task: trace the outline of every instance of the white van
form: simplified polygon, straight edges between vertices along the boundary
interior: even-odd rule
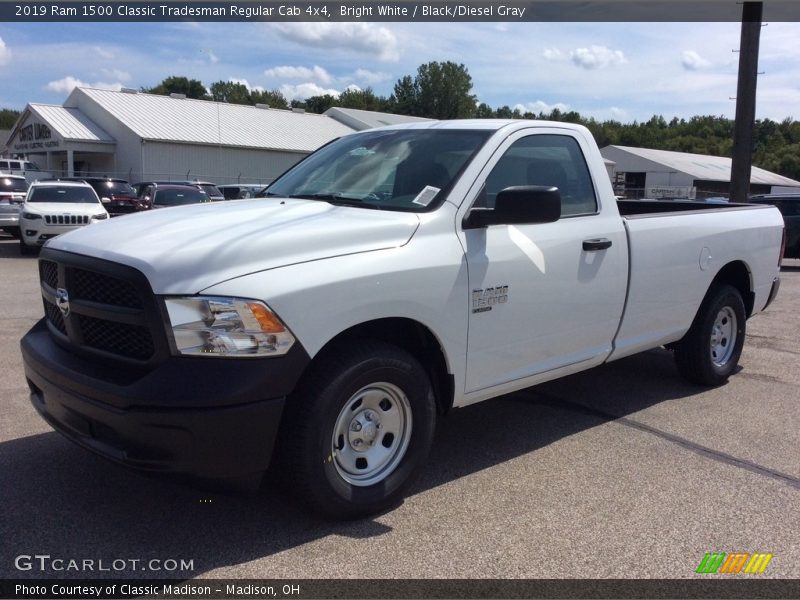
[[[52,174],[48,172],[41,170],[39,166],[32,161],[17,159],[0,158],[0,174],[21,175],[30,183],[40,180],[52,178]]]

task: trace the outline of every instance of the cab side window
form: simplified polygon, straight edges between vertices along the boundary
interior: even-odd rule
[[[557,187],[561,195],[562,209],[562,217],[592,214],[597,213],[597,201],[588,168],[584,157],[576,140],[569,136],[545,134],[524,137],[513,143],[499,160],[489,174],[479,197],[476,201],[475,206],[493,207],[498,192],[507,187],[532,185]]]

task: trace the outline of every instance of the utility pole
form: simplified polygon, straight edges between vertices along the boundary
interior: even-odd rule
[[[755,117],[758,59],[763,2],[745,1],[743,5],[735,118],[731,177],[730,202],[746,202],[749,193],[753,146],[753,129]]]

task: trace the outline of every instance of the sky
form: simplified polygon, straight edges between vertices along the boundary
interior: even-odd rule
[[[235,80],[253,88],[280,89],[289,100],[325,93],[336,94],[349,87],[371,88],[378,94],[389,95],[400,76],[415,75],[418,65],[431,61],[453,61],[469,68],[477,98],[495,108],[504,105],[537,112],[557,107],[601,120],[643,121],[658,113],[668,119],[704,115],[734,116],[740,28],[738,23],[375,23],[364,22],[224,23],[0,23],[0,108],[23,109],[28,102],[61,104],[76,84],[108,89],[152,87],[171,74],[200,79],[207,86],[218,80]],[[800,118],[800,23],[776,22],[762,27],[757,104],[757,118]]]

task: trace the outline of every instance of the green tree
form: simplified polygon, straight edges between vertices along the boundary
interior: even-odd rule
[[[194,79],[189,79],[183,76],[171,76],[166,78],[159,84],[152,88],[141,88],[142,92],[161,95],[169,95],[172,93],[178,93],[185,94],[187,98],[200,99],[210,99],[207,90],[201,81]]]
[[[250,92],[244,84],[228,81],[221,80],[212,84],[210,88],[211,96],[212,100],[219,102],[226,102],[234,104],[238,104],[251,105],[255,103],[252,101]]]
[[[252,104],[265,104],[272,108],[283,109],[289,109],[289,104],[284,95],[279,90],[275,89],[273,90],[250,90],[250,97]]]
[[[19,117],[21,113],[18,111],[11,109],[0,109],[0,129],[4,129],[9,130],[13,127]]]
[[[488,104],[484,103],[480,103],[476,109],[475,118],[494,118],[495,114],[494,110]]]
[[[372,111],[383,112],[389,108],[389,100],[375,94],[372,88],[368,87],[364,90],[354,89],[347,89],[341,93],[336,101],[336,106]]]
[[[313,96],[306,98],[304,105],[305,109],[310,112],[321,114],[330,108],[337,105],[337,98],[330,94],[325,94],[323,95]]]
[[[468,118],[473,116],[477,107],[476,97],[472,93],[472,79],[466,67],[462,64],[458,64],[449,61],[441,63],[434,61],[419,66],[414,82],[417,100],[417,112],[420,116],[437,119],[449,119]]]
[[[418,89],[413,79],[410,75],[406,75],[397,81],[394,87],[393,95],[390,98],[390,110],[397,114],[402,114],[414,116],[419,116],[418,97]]]

